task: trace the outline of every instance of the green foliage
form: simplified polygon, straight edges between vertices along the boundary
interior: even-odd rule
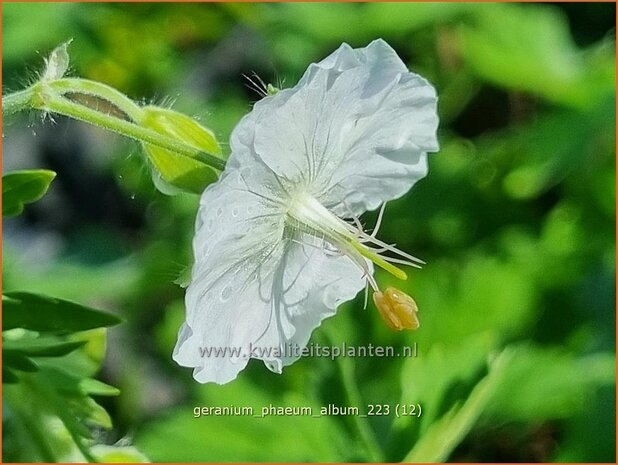
[[[3,307],[2,320],[4,330],[19,328],[40,332],[72,332],[81,331],[118,324],[121,320],[114,316],[68,301],[25,292],[8,292],[3,295],[2,303]]]
[[[611,67],[611,49],[606,48],[601,52],[606,57],[599,59],[594,51],[581,52],[570,36],[567,20],[554,9],[540,7],[525,9],[518,5],[502,4],[487,4],[477,9],[472,25],[463,28],[462,48],[467,64],[481,77],[491,82],[505,87],[537,94],[553,102],[585,108],[607,95],[607,91],[616,78]]]
[[[154,461],[193,461],[199,449],[208,450],[211,461],[240,461],[250,459],[256,461],[312,461],[327,462],[339,460],[357,446],[334,419],[327,417],[296,416],[290,415],[256,417],[239,415],[196,417],[184,408],[164,416],[157,423],[147,426],[138,439],[138,445],[149,452]],[[238,400],[242,399],[242,406],[253,408],[253,415],[260,416],[263,408],[271,406],[285,408],[311,407],[318,413],[320,406],[298,392],[267,393],[251,383],[240,380],[232,384],[217,388],[204,389],[201,396],[194,401],[198,408],[209,406],[241,406]],[[272,441],[272,436],[280,431],[276,442]],[[162,442],[160,437],[166,437],[169,441]],[[212,434],[216,430],[221,434]],[[263,447],[256,448],[256,443]]]
[[[116,396],[120,391],[91,377],[99,370],[105,351],[105,330],[101,328],[89,331],[73,332],[69,329],[45,329],[47,325],[41,325],[36,332],[20,328],[3,329],[3,393],[10,427],[9,444],[5,449],[5,456],[12,461],[38,461],[97,460],[89,448],[94,442],[93,429],[112,429],[112,421],[107,412],[91,396]],[[53,319],[56,315],[61,322],[64,317],[60,304],[49,308],[45,319]],[[27,314],[30,308],[25,304],[18,309]],[[104,314],[90,309],[91,313]],[[83,327],[93,327],[92,322]],[[26,327],[30,326],[26,319]]]
[[[23,210],[25,204],[35,202],[45,195],[52,181],[57,176],[55,172],[48,170],[25,170],[4,174],[2,178],[2,209],[3,217],[15,216],[20,214]]]
[[[424,359],[405,363],[402,375],[402,404],[420,404],[427,413],[419,420],[403,416],[395,422],[395,434],[401,437],[416,437],[412,450],[404,457],[404,462],[427,461],[445,461],[456,447],[477,423],[481,426],[509,422],[531,423],[543,420],[568,418],[587,409],[584,399],[600,387],[613,385],[615,381],[615,357],[609,353],[578,357],[552,349],[523,345],[512,345],[487,360],[489,341],[487,337],[481,336],[475,339],[470,338],[457,349],[438,345],[433,347]],[[584,369],[589,376],[580,376]]]
[[[431,423],[415,443],[411,451],[402,461],[406,462],[416,462],[420,461],[437,462],[445,461],[450,455],[455,446],[459,444],[468,433],[478,419],[508,366],[509,353],[499,355],[488,368],[488,374],[474,386],[461,405],[455,403],[443,416]]]
[[[119,390],[91,377],[99,370],[105,351],[105,328],[120,323],[121,319],[113,315],[66,300],[23,291],[3,292],[2,299],[2,364],[3,404],[9,430],[3,457],[13,462],[59,462],[72,460],[93,462],[107,459],[124,458],[142,462],[145,458],[131,449],[123,456],[121,448],[113,455],[111,450],[91,451],[91,446],[95,443],[92,429],[112,429],[112,421],[107,411],[94,400],[91,396],[117,396]],[[56,174],[48,170],[16,171],[3,176],[3,216],[19,216],[25,203],[34,202],[44,196]],[[53,73],[64,73],[68,62],[65,45],[59,49],[58,56],[51,56],[48,66],[57,68]]]

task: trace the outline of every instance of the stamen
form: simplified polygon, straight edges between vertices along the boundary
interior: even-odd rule
[[[364,294],[364,301],[363,310],[366,310],[368,302],[369,287],[368,280],[365,285]]]
[[[261,97],[263,97],[267,96],[267,94],[265,90],[265,85],[263,89],[250,77],[243,73],[242,75],[251,85],[246,84],[246,87],[257,92]],[[255,72],[253,74],[257,77],[259,81],[261,81]]]
[[[363,231],[363,226],[358,217],[357,216],[353,216],[351,217],[359,231],[362,233]]]
[[[426,264],[424,261],[406,253],[395,247],[377,239],[363,233],[363,237],[371,239],[370,243],[381,246],[387,250],[410,260],[411,262],[418,263],[422,265]]]
[[[385,208],[383,204],[380,210],[373,233],[369,235],[363,231],[361,222],[356,216],[351,215],[353,225],[336,216],[312,196],[300,194],[291,197],[287,212],[288,224],[295,228],[313,236],[320,235],[340,253],[346,255],[363,270],[373,289],[377,291],[377,286],[367,268],[366,259],[403,281],[407,279],[407,273],[394,264],[404,265],[419,268],[423,261],[404,252],[391,245],[379,240],[375,236],[382,222]],[[395,256],[380,255],[384,252],[389,252]],[[326,249],[325,253],[332,252]]]
[[[384,293],[378,291],[373,293],[373,299],[380,314],[387,325],[392,329],[399,331],[406,329],[418,329],[420,325],[417,315],[418,309],[417,305],[413,299],[402,291],[393,287],[388,287]]]
[[[381,225],[383,214],[385,210],[386,205],[385,201],[380,208],[377,220],[371,235],[372,238],[375,238]]]
[[[367,248],[373,252],[377,253],[381,253],[387,251],[387,249],[383,247],[379,248],[376,248],[367,246]],[[363,243],[363,241],[360,242]]]
[[[352,245],[361,255],[367,258],[380,267],[392,274],[399,279],[403,280],[407,280],[407,274],[402,270],[384,260],[382,257],[373,252],[368,248],[356,242],[353,242]]]
[[[422,267],[421,266],[415,263],[413,263],[409,261],[396,258],[387,256],[382,256],[382,258],[386,261],[391,263],[395,263],[413,267],[420,269]]]

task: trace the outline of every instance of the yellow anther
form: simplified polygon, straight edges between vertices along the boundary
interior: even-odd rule
[[[395,330],[400,331],[404,329],[418,329],[420,325],[417,315],[418,309],[417,305],[413,299],[402,291],[393,287],[388,287],[384,293],[378,291],[374,292],[373,297],[374,302],[379,312],[383,319],[389,327]]]

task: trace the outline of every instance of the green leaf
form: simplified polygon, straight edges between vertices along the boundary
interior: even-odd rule
[[[3,295],[3,310],[2,314],[3,330],[22,328],[35,331],[66,332],[82,331],[100,327],[111,326],[122,322],[118,317],[73,302],[27,292],[8,292]]]
[[[422,361],[408,363],[404,369],[402,391],[402,403],[420,403],[425,413],[422,418],[411,418],[412,422],[421,422],[420,434],[413,448],[405,458],[404,462],[445,462],[454,448],[461,442],[480,419],[490,420],[490,424],[507,421],[516,422],[533,422],[570,417],[586,408],[585,400],[598,386],[615,384],[615,356],[611,354],[596,354],[578,359],[564,352],[524,345],[510,346],[489,364],[487,374],[468,392],[460,388],[474,378],[474,373],[484,365],[488,350],[482,339],[477,338],[476,342],[471,338],[456,350],[432,349]],[[395,423],[400,430],[405,425],[405,416]],[[453,388],[459,385],[458,392]],[[586,376],[580,376],[585,370]],[[410,433],[409,427],[405,432]]]
[[[398,36],[405,36],[422,28],[451,21],[455,18],[474,11],[475,5],[469,3],[431,2],[424,3],[400,2],[372,2],[363,5],[363,21],[377,34],[382,34],[384,30],[389,30],[389,35]]]
[[[423,416],[419,419],[408,417],[402,417],[395,422],[398,428],[406,427],[410,422],[420,422],[422,435],[434,421],[451,408],[453,404],[463,401],[486,371],[487,367],[487,353],[491,351],[493,339],[485,333],[463,339],[457,347],[451,347],[437,343],[423,357],[407,360],[403,368],[401,377],[402,385],[401,404],[421,404],[424,411]]]
[[[86,417],[88,421],[99,427],[109,430],[113,429],[113,423],[111,417],[107,411],[100,405],[92,399],[88,398],[83,405],[88,407],[88,411]]]
[[[311,406],[314,412],[319,412],[320,406],[298,393],[288,392],[269,393],[254,384],[239,378],[235,382],[222,386],[206,386],[201,390],[200,402],[193,406],[234,406],[252,407],[257,417],[244,415],[208,416],[195,417],[192,410],[188,412],[185,405],[160,420],[144,424],[144,428],[136,434],[135,444],[155,462],[165,462],[174,460],[179,462],[248,461],[281,462],[285,461],[302,462],[338,462],[353,455],[358,448],[345,433],[340,422],[335,417],[325,416],[317,418],[310,416],[269,416],[259,417],[263,408],[271,406],[294,407]],[[194,447],[198,437],[200,442],[200,448]]]
[[[3,348],[2,353],[2,360],[4,364],[11,368],[15,370],[27,372],[34,372],[39,369],[38,365],[34,362],[27,356],[20,352]]]
[[[119,394],[120,390],[95,379],[89,378],[85,378],[79,381],[79,385],[80,389],[85,393],[89,395],[111,396],[115,396]]]
[[[3,340],[3,350],[10,350],[19,352],[25,355],[39,357],[56,357],[65,355],[86,344],[86,341],[72,341],[68,342],[58,338],[46,336],[47,337],[29,337],[17,339],[9,339]]]
[[[3,216],[7,217],[19,215],[23,210],[25,204],[35,202],[45,195],[48,189],[50,184],[57,174],[49,170],[24,170],[7,173],[2,178],[2,210]]]
[[[504,87],[533,93],[553,102],[575,107],[584,107],[590,103],[610,95],[615,87],[615,74],[612,81],[606,68],[615,69],[614,52],[606,54],[606,59],[599,60],[595,55],[579,50],[571,36],[567,17],[557,8],[539,5],[497,4],[478,5],[473,26],[462,27],[463,53],[468,64],[477,75],[494,84]]]
[[[615,365],[615,354],[600,353],[578,358],[559,350],[539,348],[532,346],[522,346],[517,348],[517,356],[512,359],[488,406],[486,415],[501,421],[542,421],[548,419],[568,418],[586,408],[587,404],[584,400],[598,387],[602,385],[608,386],[615,383],[616,370]],[[585,372],[587,376],[580,376]]]
[[[444,415],[438,420],[432,424],[416,443],[408,455],[404,458],[403,462],[443,462],[447,460],[452,450],[456,447],[472,428],[484,410],[488,401],[498,385],[501,381],[505,371],[514,353],[510,350],[504,350],[490,365],[488,375],[481,380],[462,404],[456,404]]]

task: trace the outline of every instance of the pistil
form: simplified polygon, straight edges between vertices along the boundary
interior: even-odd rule
[[[394,265],[392,262],[417,267],[422,261],[403,252],[388,244],[382,242],[375,238],[375,234],[369,235],[360,228],[356,229],[342,219],[338,217],[321,204],[317,199],[307,194],[297,194],[291,198],[287,213],[287,218],[290,226],[299,230],[324,239],[342,253],[348,256],[369,275],[364,259],[368,259],[377,266],[383,269],[399,279],[406,280],[408,275],[400,268]],[[385,250],[399,256],[397,258],[379,254]],[[373,288],[377,291],[376,281],[370,280]],[[374,245],[382,249],[371,248],[368,244]]]

